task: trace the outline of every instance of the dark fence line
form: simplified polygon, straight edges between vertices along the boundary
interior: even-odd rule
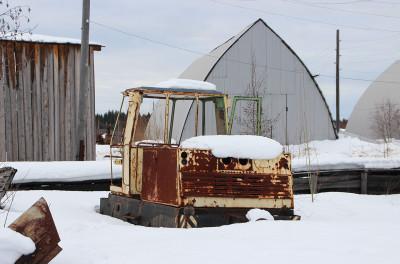
[[[318,192],[331,192],[335,191],[340,192],[346,192],[364,194],[389,194],[400,193],[400,169],[368,169],[366,170],[349,170],[327,171],[297,172],[293,173],[294,187],[294,193],[298,194],[305,193],[310,193],[311,187]]]
[[[293,175],[294,180],[293,187],[295,194],[306,194],[310,193],[310,182],[314,182],[314,187],[317,193],[324,192],[345,192],[363,194],[393,194],[400,193],[400,169],[383,170],[371,169],[369,170],[351,170],[311,172],[311,175],[307,172],[295,172]],[[44,182],[22,183],[17,187],[21,190],[59,190],[82,191],[109,191],[110,179],[102,180],[90,180],[78,182]],[[120,184],[121,179],[113,179],[114,184]]]

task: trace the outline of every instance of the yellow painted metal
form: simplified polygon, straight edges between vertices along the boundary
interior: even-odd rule
[[[114,164],[118,165],[122,165],[122,159],[117,159],[113,161],[114,163]]]
[[[122,187],[114,185],[111,185],[110,187],[110,191],[115,194],[122,194]]]
[[[131,148],[131,161],[130,182],[130,194],[134,195],[135,194],[139,194],[141,193],[142,185],[142,179],[143,159],[143,149],[139,147],[133,147],[135,148]]]
[[[129,93],[129,105],[123,142],[123,155],[122,160],[123,158],[122,181],[122,190],[124,194],[129,195],[130,193],[130,185],[131,163],[131,153],[130,149],[135,146],[134,143],[134,138],[139,112],[140,107],[142,99],[142,95],[139,93],[135,93],[131,92],[133,93]]]
[[[288,153],[281,153],[279,156],[273,159],[266,159],[252,160],[253,166],[253,168],[256,173],[269,174],[286,175],[290,175],[292,174],[291,165],[291,155]],[[279,166],[280,161],[281,162],[283,161],[287,164],[286,168],[285,166]]]
[[[142,183],[143,165],[143,150],[142,148],[138,148],[137,161],[137,165],[136,170],[137,168],[136,178],[135,183],[136,181],[136,189],[139,194],[141,193],[142,187]]]
[[[231,98],[225,97],[224,98],[224,103],[225,107],[224,111],[225,117],[225,133],[227,133],[228,129],[228,124],[229,126],[228,122],[229,118],[228,120],[228,108],[232,107],[231,106]]]
[[[169,100],[170,94],[168,93],[164,95],[166,96],[165,116],[165,121],[164,138],[164,143],[166,144],[168,141],[168,129],[169,113]]]
[[[184,205],[191,205],[195,207],[221,207],[244,208],[292,208],[292,199],[268,199],[264,198],[260,199],[256,198],[237,198],[215,197],[185,197],[184,200]]]

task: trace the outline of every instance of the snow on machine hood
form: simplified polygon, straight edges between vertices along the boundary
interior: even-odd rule
[[[190,138],[181,143],[180,147],[183,148],[202,149],[211,150],[213,155],[219,158],[232,157],[237,158],[260,159],[271,159],[275,158],[281,154],[283,149],[282,145],[275,140],[260,136],[240,135],[216,135],[214,136],[199,136]]]

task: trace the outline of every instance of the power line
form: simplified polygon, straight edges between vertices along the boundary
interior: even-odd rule
[[[365,15],[390,18],[396,19],[400,19],[400,17],[396,16],[387,15],[370,13],[366,12],[356,11],[352,10],[348,10],[330,7],[322,6],[319,5],[321,4],[294,0],[282,0],[280,1],[291,3],[313,7],[318,8],[332,10],[341,12],[345,12],[349,13]]]
[[[199,52],[183,48],[179,47],[169,44],[154,40],[144,37],[134,34],[118,29],[102,24],[91,20],[89,22],[103,27],[107,28],[111,30],[125,34],[130,36],[144,40],[155,43],[161,45],[176,49],[185,51],[196,54],[201,55],[206,55],[206,54]]]
[[[354,72],[358,73],[371,74],[379,74],[378,72],[374,72],[360,71],[350,70],[346,68],[342,68],[341,70],[345,72]]]
[[[372,3],[390,4],[400,4],[400,3],[390,2],[386,1],[382,1],[366,0],[354,0],[356,1],[338,2],[318,2],[320,3],[314,2],[305,2],[311,4],[335,5],[344,5],[358,3],[367,3],[374,2]]]
[[[372,45],[378,45],[389,42],[396,40],[400,38],[400,35],[396,35],[396,36],[389,38],[384,38],[380,40],[372,41],[368,44],[356,46],[343,48],[344,49],[352,49],[357,48],[364,47]],[[362,43],[361,41],[360,43]]]
[[[115,31],[124,34],[137,38],[154,43],[168,47],[200,55],[211,57],[218,59],[220,58],[219,56],[215,56],[210,54],[206,54],[201,52],[194,51],[186,48],[183,48],[169,44],[154,40],[124,31],[93,21],[90,20],[89,22],[96,25]],[[303,69],[302,71],[295,70],[285,69],[259,65],[254,65],[257,67],[274,70],[297,73],[304,73]],[[252,66],[253,64],[249,62],[245,62],[226,58],[224,58],[224,60],[233,62],[247,65]],[[367,81],[369,82],[374,81],[374,80],[367,79],[363,79],[344,77],[340,77],[340,79],[349,80],[363,81]],[[336,78],[336,76],[326,75],[322,75],[322,74],[319,76],[331,78]],[[376,79],[375,82],[387,83],[395,83],[400,84],[399,82],[376,81]],[[307,68],[304,64],[304,66],[307,71]]]
[[[327,48],[322,51],[321,51],[317,53],[316,53],[309,58],[308,59],[308,63],[310,63],[322,58],[326,57],[330,51],[331,52],[334,51],[334,47],[333,45],[329,45]]]
[[[399,57],[395,58],[391,58],[381,59],[375,60],[359,61],[344,61],[347,63],[364,63],[373,62],[386,61],[390,60],[394,61],[398,59]]]
[[[360,30],[376,31],[387,32],[392,32],[396,33],[400,32],[399,30],[393,30],[385,29],[373,28],[359,27],[347,25],[342,24],[332,23],[316,20],[306,18],[287,15],[274,12],[267,11],[251,8],[233,4],[222,2],[215,0],[209,0],[209,1],[217,3],[223,5],[234,7],[247,10],[259,12],[274,15],[293,19],[305,21],[322,24],[333,26],[337,27],[337,26],[345,28],[350,28]]]
[[[366,54],[354,54],[356,55],[350,54],[352,55],[348,54],[343,54],[342,52],[341,56],[348,57],[357,57],[355,58],[364,57],[370,57],[368,58],[374,57],[378,57],[383,56],[396,54],[400,53],[400,51],[396,51],[396,52],[385,53],[373,54],[374,55]]]

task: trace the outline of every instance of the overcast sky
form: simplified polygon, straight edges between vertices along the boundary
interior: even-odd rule
[[[396,60],[400,58],[400,1],[396,0],[371,1],[365,0],[231,0],[167,0],[123,1],[91,0],[90,40],[106,46],[99,52],[95,52],[96,104],[96,113],[103,113],[110,109],[118,109],[121,98],[120,92],[128,88],[152,84],[179,76],[202,53],[207,53],[239,32],[248,25],[261,18],[293,49],[306,65],[313,75],[320,75],[316,80],[321,88],[332,113],[335,114],[335,59],[336,29],[340,29],[341,77],[341,117],[348,118],[357,101],[373,80]],[[81,28],[82,0],[63,1],[59,0],[10,0],[11,4],[17,3],[29,5],[31,9],[31,26],[37,26],[32,33],[81,39]]]

